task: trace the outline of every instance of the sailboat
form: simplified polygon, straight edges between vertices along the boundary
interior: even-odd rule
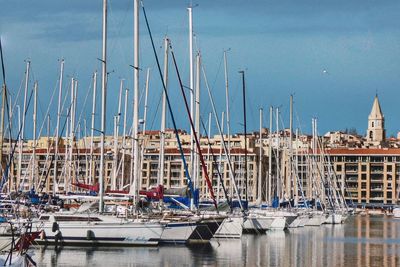
[[[103,31],[102,72],[102,92],[101,135],[101,150],[100,167],[98,213],[92,213],[89,209],[90,204],[82,205],[80,209],[75,213],[65,213],[43,214],[33,222],[37,228],[43,226],[43,233],[37,241],[44,244],[53,243],[63,245],[119,245],[124,246],[147,245],[157,245],[166,226],[158,220],[148,220],[137,218],[135,219],[121,218],[111,215],[104,214],[104,148],[106,105],[106,79],[107,73],[106,69],[107,43],[107,1],[103,0]],[[138,48],[139,40],[139,0],[134,0],[134,18],[135,22],[134,33],[134,65],[139,66]],[[135,95],[134,108],[134,134],[137,138],[138,116],[138,90],[139,77],[138,69],[135,67],[134,74]],[[131,188],[130,194],[134,196],[134,201],[138,201],[137,187],[138,179],[138,156],[138,145],[134,144],[135,159],[134,182]]]

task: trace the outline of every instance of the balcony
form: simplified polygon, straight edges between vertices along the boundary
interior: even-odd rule
[[[383,189],[383,187],[381,186],[373,186],[375,187],[371,187],[370,190],[373,191],[382,191]]]

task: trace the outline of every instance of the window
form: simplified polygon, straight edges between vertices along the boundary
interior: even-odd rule
[[[374,126],[374,122],[371,123],[372,129]]]
[[[364,173],[366,170],[366,165],[362,165],[361,168],[361,169]]]
[[[371,130],[369,133],[369,138],[372,139],[373,139],[373,132]]]
[[[337,165],[336,168],[337,173],[338,172],[342,171],[342,166],[341,165]]]

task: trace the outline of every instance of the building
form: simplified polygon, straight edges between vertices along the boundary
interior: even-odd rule
[[[385,141],[385,127],[384,123],[385,121],[384,116],[382,112],[378,98],[376,94],[373,104],[370,115],[368,117],[368,126],[366,138],[366,145],[369,146],[374,147],[378,147],[383,146],[383,145]]]

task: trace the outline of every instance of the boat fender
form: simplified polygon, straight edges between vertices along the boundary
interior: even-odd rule
[[[62,239],[62,234],[60,230],[56,230],[55,233],[55,237],[54,235],[55,239],[55,243],[57,246],[58,242],[59,241]]]
[[[94,240],[95,239],[95,235],[93,231],[91,230],[87,230],[87,232],[86,239],[89,240]]]
[[[45,240],[46,239],[46,235],[44,230],[42,230],[40,234],[40,240]]]
[[[52,227],[52,232],[55,232],[59,230],[59,226],[57,222],[53,222]]]

